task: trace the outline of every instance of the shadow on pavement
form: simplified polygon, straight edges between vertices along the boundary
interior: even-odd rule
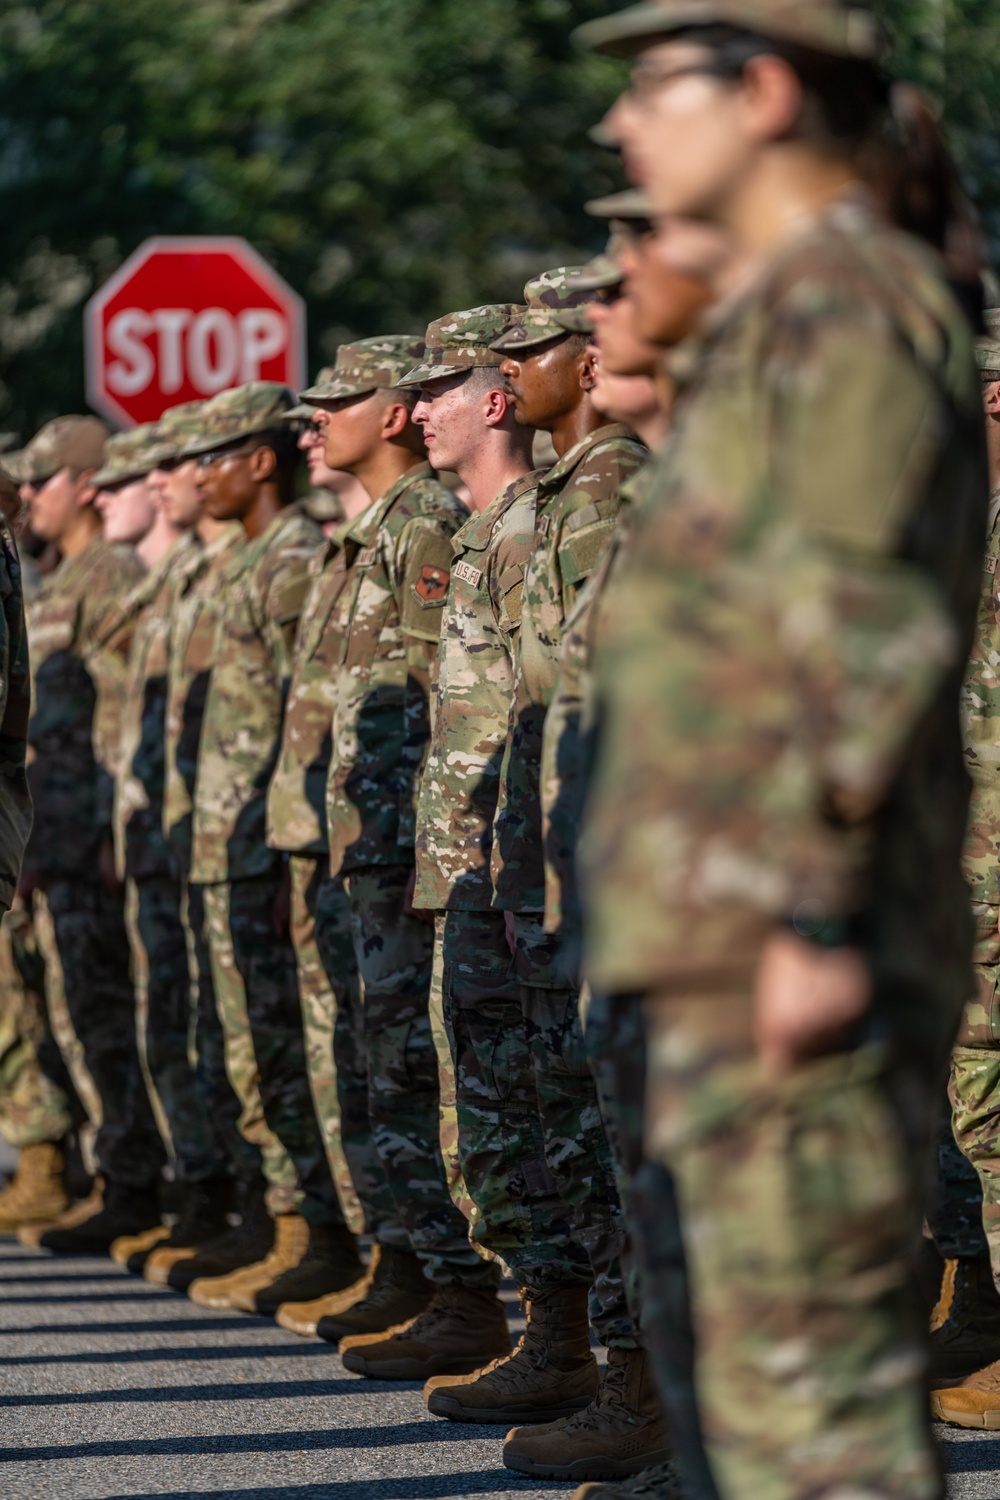
[[[471,1495],[495,1495],[500,1491],[516,1491],[520,1489],[569,1493],[566,1482],[523,1477],[502,1469],[490,1469],[444,1475],[415,1475],[366,1481],[355,1479],[316,1484],[232,1490],[187,1490],[183,1500],[450,1500]],[[178,1500],[176,1492],[152,1492],[137,1498],[141,1500]],[[135,1496],[111,1495],[105,1500],[137,1500]]]
[[[119,1390],[13,1395],[0,1396],[0,1408],[23,1408],[79,1405],[132,1403],[145,1404],[153,1403],[170,1404],[201,1402],[295,1399],[310,1397],[381,1394],[396,1389],[396,1383],[368,1381],[363,1384],[355,1378],[346,1377],[341,1379],[306,1381],[271,1381],[132,1388]]]
[[[228,1433],[68,1444],[46,1447],[0,1448],[0,1463],[83,1460],[114,1457],[217,1456],[224,1454],[294,1452],[364,1448],[394,1448],[425,1441],[432,1437],[437,1441],[460,1443],[482,1439],[483,1429],[471,1424],[427,1421],[373,1426],[250,1434]],[[496,1428],[488,1430],[494,1436]]]
[[[116,1364],[183,1361],[187,1360],[202,1361],[263,1358],[268,1357],[299,1358],[315,1356],[329,1359],[333,1353],[333,1345],[320,1343],[312,1344],[304,1341],[300,1344],[263,1344],[163,1347],[115,1351],[87,1351],[78,1353],[3,1356],[4,1367],[27,1367],[40,1365],[77,1364]],[[393,1382],[393,1388],[419,1388],[419,1383]]]

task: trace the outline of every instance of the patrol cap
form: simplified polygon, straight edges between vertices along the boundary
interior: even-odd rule
[[[100,487],[123,484],[131,480],[142,478],[155,468],[161,457],[162,449],[158,424],[147,423],[110,437],[105,448],[103,465],[93,477],[93,482]]]
[[[593,289],[580,287],[575,280],[584,267],[571,266],[552,269],[527,282],[524,291],[526,307],[520,320],[493,341],[492,348],[501,354],[535,347],[565,334],[568,330],[559,320],[558,313],[594,300]]]
[[[307,494],[302,502],[305,513],[318,524],[328,523],[332,521],[342,521],[344,517],[343,506],[339,496],[330,490],[313,489]]]
[[[982,379],[988,383],[1000,380],[1000,307],[985,310],[983,318],[987,333],[976,342],[976,358]]]
[[[311,421],[314,415],[314,410],[312,406],[306,404],[300,399],[299,403],[286,412],[281,419],[284,422],[289,423],[305,421]],[[321,368],[316,377],[313,387],[318,387],[329,383],[335,377],[335,368],[332,364]]]
[[[19,454],[5,454],[5,467],[19,482],[40,483],[48,479],[65,467],[81,471],[99,469],[103,462],[105,446],[110,436],[110,429],[98,418],[87,415],[70,415],[53,419],[42,427]]]
[[[313,406],[369,393],[377,389],[396,389],[402,378],[420,362],[424,353],[423,338],[407,335],[375,337],[340,346],[331,377],[300,393],[300,400]]]
[[[196,440],[200,433],[201,414],[207,403],[204,398],[175,405],[164,412],[157,425],[159,448],[154,466],[178,457],[187,444]]]
[[[421,363],[407,373],[398,383],[401,387],[418,386],[428,381],[463,374],[475,367],[499,367],[503,356],[491,346],[508,328],[520,321],[526,310],[521,304],[494,304],[448,314],[428,325],[425,337],[425,352]]]
[[[774,39],[792,42],[824,53],[877,62],[887,50],[884,30],[873,12],[838,0],[641,0],[637,3],[579,26],[573,36],[580,46],[622,57],[633,55],[678,31],[722,23]]]
[[[274,429],[280,425],[285,414],[295,403],[294,394],[289,388],[277,382],[257,381],[226,390],[203,403],[195,421],[195,429],[174,456],[182,458],[192,457]]]

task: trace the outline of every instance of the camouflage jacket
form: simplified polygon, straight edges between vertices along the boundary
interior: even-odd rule
[[[2,602],[0,652],[0,783],[4,791],[0,803],[0,910],[7,910],[12,903],[32,822],[32,810],[26,770],[26,748],[30,709],[30,681],[27,633],[18,550],[6,518],[0,514],[0,598]]]
[[[133,624],[126,697],[122,720],[122,743],[115,798],[115,846],[119,875],[138,880],[173,871],[175,866],[163,829],[168,649],[174,598],[200,548],[192,531],[182,536],[126,600],[122,611]]]
[[[235,521],[206,545],[189,554],[177,574],[168,643],[168,666],[165,717],[165,780],[163,802],[163,828],[177,869],[186,875],[190,867],[192,840],[194,793],[203,718],[211,668],[215,658],[224,573],[235,552],[246,544],[243,528]]]
[[[266,791],[277,760],[298,622],[310,584],[309,561],[324,541],[320,530],[296,504],[282,510],[261,535],[237,551],[224,571],[218,636],[204,710],[194,800],[191,881],[211,883],[262,874],[273,866],[276,856],[266,843]]]
[[[109,641],[107,620],[143,573],[133,549],[112,545],[97,535],[78,556],[64,560],[48,578],[27,613],[33,683],[33,704],[28,736],[28,779],[36,815],[25,861],[26,868],[40,877],[93,876],[97,850],[112,834],[114,787],[120,751],[120,730],[126,692],[128,633],[119,631]]]
[[[997,577],[1000,554],[1000,487],[991,496],[987,542],[982,579],[982,590],[975,639],[962,692],[962,718],[966,763],[973,783],[963,865],[972,896],[977,932],[977,961],[993,966],[1000,962],[1000,727],[1000,582]]]
[[[929,996],[944,1016],[971,992],[969,900],[959,867],[968,795],[957,708],[980,590],[987,490],[980,390],[969,327],[928,251],[880,222],[860,199],[844,198],[779,249],[738,301],[718,311],[676,410],[673,437],[661,454],[600,604],[596,631],[599,746],[580,851],[586,906],[586,969],[594,987],[617,993],[663,985],[744,983],[776,922],[823,942],[860,943],[882,994]]]
[[[434,909],[489,910],[492,905],[491,851],[493,821],[498,800],[500,762],[506,742],[525,567],[534,547],[535,503],[539,472],[526,475],[495,498],[481,514],[474,515],[453,537],[454,561],[441,635],[431,745],[418,796],[416,847],[417,875],[415,905]]]
[[[597,567],[566,619],[555,687],[543,726],[540,778],[545,882],[545,930],[561,934],[563,955],[568,971],[575,972],[579,969],[582,915],[576,868],[577,848],[593,757],[597,706],[593,666],[598,605],[616,558],[625,542],[634,498],[640,494],[650,469],[647,464],[620,488],[621,519]]]
[[[348,578],[342,537],[351,524],[345,522],[310,561],[311,586],[299,626],[278,762],[268,790],[267,809],[267,838],[271,848],[303,854],[323,855],[328,847],[326,824],[326,790],[332,746],[332,727],[341,641],[336,628],[335,610]]]
[[[568,451],[539,482],[536,512],[536,545],[526,569],[516,670],[503,758],[492,857],[496,907],[509,911],[543,912],[545,898],[539,775],[544,719],[555,688],[564,625],[580,591],[598,563],[617,523],[620,485],[644,462],[648,450],[621,424],[602,426]]]
[[[468,517],[467,508],[433,476],[427,464],[410,470],[345,532],[344,543],[348,578],[338,605],[336,630],[341,640],[327,809],[332,874],[366,866],[412,864],[414,856],[416,790],[430,734],[429,690],[449,581],[453,535]]]

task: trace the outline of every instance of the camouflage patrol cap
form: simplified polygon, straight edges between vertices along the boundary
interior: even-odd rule
[[[106,424],[96,417],[85,415],[71,415],[56,418],[45,424],[19,453],[5,455],[5,467],[19,482],[40,483],[51,477],[64,467],[82,471],[100,468],[103,462],[105,446],[111,434]]]
[[[508,353],[535,347],[565,334],[567,330],[557,316],[561,312],[594,300],[592,289],[582,288],[575,282],[584,267],[571,266],[552,269],[529,281],[524,290],[526,307],[521,320],[493,341],[492,348],[503,355]]]
[[[274,429],[280,425],[284,415],[296,402],[290,388],[276,382],[258,381],[226,390],[203,403],[195,425],[195,430],[178,450],[175,456],[182,458],[194,457]]]
[[[101,487],[123,484],[131,480],[142,478],[151,472],[160,460],[163,451],[158,424],[146,423],[124,432],[112,436],[108,441],[105,449],[103,466],[94,474],[94,483]]]
[[[419,363],[424,353],[423,338],[405,335],[375,337],[340,346],[331,378],[300,393],[300,401],[312,405],[322,404],[372,392],[377,389],[395,389],[405,375]]]
[[[595,301],[604,300],[602,295],[619,286],[623,279],[623,273],[614,254],[617,237],[613,232],[606,249],[581,268],[572,279],[573,288],[583,294],[580,304],[565,307],[556,312],[556,319],[563,330],[569,332],[590,333],[594,326],[590,316],[590,311]]]
[[[288,423],[307,421],[311,421],[314,415],[313,407],[304,403],[300,399],[299,403],[283,414],[282,421]],[[320,368],[314,383],[314,389],[327,384],[335,378],[335,366],[330,365]]]
[[[164,411],[157,425],[159,448],[154,467],[166,461],[178,458],[184,448],[199,437],[201,429],[201,414],[207,403],[203,399],[178,404]]]
[[[424,357],[420,364],[398,382],[401,387],[418,386],[426,382],[462,374],[475,367],[498,367],[503,357],[491,346],[508,328],[520,321],[526,310],[521,304],[495,304],[451,313],[431,323],[426,332]]]
[[[636,4],[581,25],[573,34],[578,45],[622,57],[632,55],[675,32],[722,23],[774,39],[796,43],[820,52],[877,62],[886,52],[886,38],[882,27],[874,13],[841,0],[642,0]]]
[[[1000,380],[1000,308],[986,310],[983,315],[987,334],[977,341],[976,358],[982,379],[988,383]]]
[[[339,495],[332,491],[321,489],[312,489],[304,498],[302,503],[305,513],[318,524],[343,521],[344,517],[343,505]]]

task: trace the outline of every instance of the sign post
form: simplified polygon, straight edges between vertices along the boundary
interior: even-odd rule
[[[302,300],[244,239],[235,237],[155,237],[144,242],[88,301],[84,316],[88,400],[94,408],[119,428],[158,419],[166,408],[185,401],[209,397],[224,389],[258,379],[280,381],[298,390],[306,383],[305,309]]]

